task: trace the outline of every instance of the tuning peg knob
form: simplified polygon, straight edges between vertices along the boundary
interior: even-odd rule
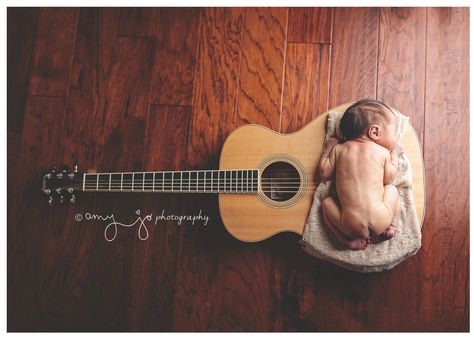
[[[52,206],[53,202],[53,197],[51,196],[49,196],[48,201],[49,205]]]
[[[74,172],[77,173],[78,171],[78,166],[76,163],[74,166]]]
[[[56,166],[52,166],[51,173],[56,173]]]
[[[75,203],[75,195],[73,194],[72,196],[71,194],[70,203]]]
[[[64,196],[62,195],[60,195],[60,203],[64,203]]]

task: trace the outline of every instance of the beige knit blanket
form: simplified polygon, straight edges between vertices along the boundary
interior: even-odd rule
[[[300,243],[305,251],[318,258],[329,261],[348,269],[366,273],[387,270],[392,268],[417,252],[421,246],[421,228],[415,208],[412,185],[412,171],[409,159],[405,153],[400,156],[398,173],[393,183],[399,190],[399,201],[401,208],[401,225],[397,229],[396,235],[392,239],[376,244],[371,244],[364,250],[352,250],[342,248],[335,239],[323,219],[321,204],[323,199],[331,193],[335,193],[335,179],[320,183],[315,191],[313,203],[310,212]],[[344,112],[333,111],[328,114],[326,135],[325,139],[339,135],[339,122]],[[397,140],[401,138],[408,124],[408,117],[393,109],[397,122]]]

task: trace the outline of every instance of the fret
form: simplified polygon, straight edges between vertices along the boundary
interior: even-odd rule
[[[166,190],[165,189],[165,173],[162,173],[162,191]]]
[[[133,173],[133,183],[132,190],[143,190],[143,185],[144,177],[143,173]]]
[[[223,179],[224,175],[223,171],[218,171],[218,190],[220,193],[221,189],[221,183],[224,183],[221,180]]]
[[[99,180],[99,174],[96,174],[96,189],[98,192]]]
[[[86,178],[85,176],[85,180],[84,184],[85,190],[96,190],[97,183],[97,174],[87,174]]]
[[[85,191],[86,178],[87,174],[84,174],[83,179],[83,191]]]
[[[123,189],[123,173],[121,173],[121,177],[120,188],[121,192]]]
[[[198,171],[198,192],[204,192],[205,182],[204,178],[205,180],[204,172],[202,171]]]
[[[254,180],[253,182],[254,177],[253,173],[254,173],[252,169],[251,173],[251,177],[252,181],[251,185],[252,193],[254,190]]]
[[[163,190],[164,192],[168,192],[172,190],[172,176],[173,176],[172,172],[165,172],[163,178]]]
[[[237,180],[238,184],[237,191],[240,193],[242,193],[242,175],[241,170],[238,170],[237,173]]]
[[[218,171],[214,170],[212,173],[213,177],[213,192],[219,192],[219,188],[218,186],[219,182],[218,178],[219,176],[217,175],[219,175]],[[216,183],[217,181],[217,187],[216,185],[215,181]]]
[[[206,192],[210,192],[212,191],[211,176],[211,172],[209,171],[205,171],[205,190]]]
[[[171,191],[175,190],[174,189],[174,172],[171,172]]]
[[[132,179],[133,177],[131,173],[123,173],[122,176],[122,184],[123,190],[128,191],[132,190]]]
[[[142,190],[145,191],[145,173],[142,173],[143,177]]]
[[[184,191],[182,190],[183,176],[183,172],[180,172],[180,192]]]
[[[109,179],[110,177],[109,184],[109,191],[113,191],[118,190],[119,187],[116,186],[120,183],[117,182],[120,182],[120,174],[115,173],[111,173],[110,175],[109,173]]]
[[[236,170],[232,170],[231,172],[232,174],[233,180],[232,178],[233,185],[232,189],[234,190],[231,190],[235,193],[237,193],[237,172]]]
[[[144,181],[143,190],[146,191],[154,191],[154,173],[144,173]]]
[[[257,193],[258,191],[258,183],[259,185],[258,178],[258,170],[254,170],[252,171],[253,175],[254,187],[254,191],[252,192]]]
[[[247,170],[243,170],[242,175],[243,173],[243,185],[242,190],[246,189],[245,190],[245,192],[248,193],[248,179],[247,175],[248,171]]]
[[[161,192],[163,189],[163,183],[159,183],[161,182],[159,181],[163,182],[163,178],[164,174],[161,172],[157,172],[156,174],[155,172],[155,176],[154,183],[155,191]],[[161,189],[159,188],[160,186],[161,188]]]
[[[131,188],[132,192],[134,189],[134,185],[135,173],[132,173],[132,177]]]
[[[183,172],[182,173],[182,180],[181,185],[182,189],[184,187],[185,190],[181,190],[189,192],[190,190],[190,180],[189,171],[185,171]],[[187,188],[186,188],[185,184],[186,185],[187,183]]]

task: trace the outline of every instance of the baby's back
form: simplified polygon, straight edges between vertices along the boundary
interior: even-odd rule
[[[355,218],[359,218],[370,217],[371,212],[375,206],[379,205],[382,201],[384,190],[384,165],[388,150],[374,142],[352,140],[338,145],[335,149],[336,153],[336,188],[343,212],[348,213],[352,213]]]

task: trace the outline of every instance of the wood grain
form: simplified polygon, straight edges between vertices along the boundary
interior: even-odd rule
[[[10,132],[18,132],[22,130],[23,122],[23,118],[25,113],[26,99],[31,74],[32,62],[34,51],[38,14],[39,10],[36,8],[17,8],[11,7],[7,9],[7,56],[8,60],[7,75],[7,88],[15,88],[7,91],[7,130]]]
[[[238,81],[238,77],[240,66],[242,22],[243,18],[242,9],[236,8],[205,8],[202,13],[202,23],[200,27],[199,47],[193,101],[193,119],[188,150],[188,168],[217,168],[217,158],[221,146],[226,136],[234,127],[234,119]]]
[[[293,8],[289,8],[288,29],[288,42],[295,43],[332,43],[333,13],[334,8],[311,7],[313,8]]]
[[[120,37],[153,37],[157,34],[160,14],[160,8],[156,8],[142,7],[138,8],[128,7],[122,7],[120,10],[118,25],[117,30],[117,35]]]
[[[130,290],[133,290],[129,298],[128,325],[131,331],[173,331],[173,306],[175,298],[177,279],[176,263],[179,255],[178,251],[182,230],[185,225],[177,222],[161,220],[149,229],[149,238],[145,241],[136,243],[131,264],[131,276]],[[184,170],[186,163],[186,154],[191,112],[191,108],[183,107],[167,107],[152,105],[147,126],[144,155],[145,169],[149,171],[164,170]],[[143,210],[146,214],[161,215],[182,215],[183,195],[172,195],[146,194]],[[163,308],[167,311],[150,311],[150,308]]]
[[[426,44],[426,8],[380,8],[380,29],[377,89],[377,98],[390,105],[409,117],[417,132],[418,136],[423,145],[423,137],[424,123],[422,114],[416,113],[424,110],[425,68]]]
[[[75,8],[63,8],[59,9],[49,8],[41,8],[39,12],[35,51],[34,56],[28,95],[66,96],[67,92],[70,69],[72,62],[78,15],[79,10]]]
[[[433,331],[441,330],[454,331],[458,330],[465,331],[469,330],[469,286],[469,186],[466,181],[469,176],[468,154],[469,148],[469,79],[467,70],[469,66],[469,51],[466,47],[469,42],[469,10],[465,8],[428,8],[427,43],[425,133],[425,161],[427,173],[427,213],[420,259],[421,285],[419,292],[419,329]]]
[[[24,131],[28,131],[22,134],[18,163],[16,173],[13,178],[13,191],[10,197],[12,201],[9,205],[8,223],[15,226],[8,226],[7,237],[8,260],[7,271],[7,283],[11,286],[8,290],[7,305],[9,310],[8,327],[12,331],[37,330],[41,325],[39,309],[40,309],[41,283],[44,254],[43,238],[48,233],[49,221],[39,225],[34,220],[43,219],[49,220],[46,199],[39,191],[41,172],[46,172],[56,160],[61,132],[62,120],[64,116],[65,99],[60,98],[29,97],[26,104]]]
[[[245,13],[245,23],[242,35],[242,47],[240,71],[240,76],[235,123],[238,126],[245,123],[256,123],[270,128],[274,130],[279,130],[279,122],[281,110],[281,103],[285,54],[288,10],[284,8],[246,8]]]
[[[285,133],[295,132],[303,127],[320,114],[328,110],[328,106],[329,88],[328,83],[329,79],[330,49],[330,45],[314,44],[294,44],[292,43],[287,45],[287,50],[285,70],[285,82],[284,87],[282,116],[281,123],[281,131]]]
[[[152,103],[166,105],[184,105],[188,106],[192,105],[193,99],[193,88],[195,73],[197,46],[200,18],[200,8],[164,8],[160,10],[159,22],[156,34],[156,49],[152,85]]]
[[[376,93],[378,42],[378,8],[335,8],[334,17],[334,23],[333,42],[331,60],[331,79],[329,103],[329,107],[333,107],[345,102],[356,101],[365,97],[375,98]]]

